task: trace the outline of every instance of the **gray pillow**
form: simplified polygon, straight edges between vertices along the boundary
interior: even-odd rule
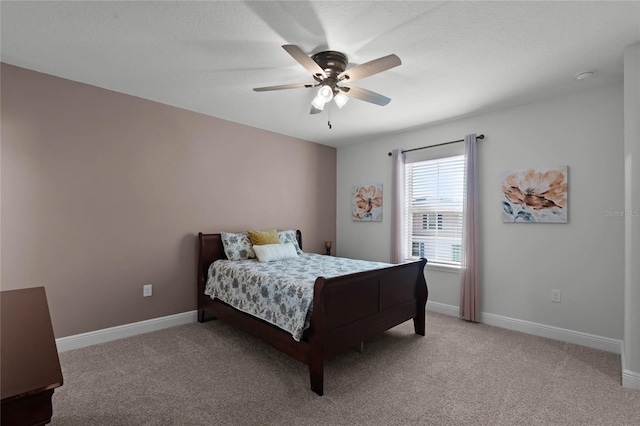
[[[228,259],[232,261],[252,259],[256,258],[256,256],[249,238],[248,233],[233,233],[221,232],[221,237],[223,245],[224,251]]]
[[[284,231],[279,231],[278,234],[279,239],[282,244],[290,243],[294,244],[294,246],[298,255],[303,254],[303,252],[299,246],[298,243],[296,236],[296,231],[294,230],[288,230]]]

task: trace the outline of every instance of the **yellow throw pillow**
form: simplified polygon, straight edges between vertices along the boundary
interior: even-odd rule
[[[274,228],[273,230],[261,231],[248,231],[249,238],[250,238],[252,245],[280,244],[280,240],[278,236],[277,232]]]

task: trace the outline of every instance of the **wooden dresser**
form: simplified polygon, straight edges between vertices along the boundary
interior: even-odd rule
[[[0,368],[1,419],[0,424],[4,426],[19,425],[43,425],[51,422],[52,412],[51,398],[55,388],[64,384],[44,287],[22,289],[0,292],[1,339]]]

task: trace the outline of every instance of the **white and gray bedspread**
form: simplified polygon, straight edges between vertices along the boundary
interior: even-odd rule
[[[320,276],[327,278],[358,272],[393,266],[386,263],[357,260],[307,253],[302,253],[299,258],[263,263],[253,260],[230,261],[226,260],[216,260],[209,268],[205,293],[213,298],[217,298],[241,311],[260,318],[290,333],[296,341],[300,341],[304,331],[309,325],[312,307],[314,282]]]

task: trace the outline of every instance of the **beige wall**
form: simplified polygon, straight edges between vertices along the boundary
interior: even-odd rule
[[[2,290],[44,285],[46,289],[56,338],[196,309],[196,233],[273,228],[301,228],[305,251],[323,252],[323,240],[335,240],[336,196],[336,149],[90,86],[3,64],[1,70],[2,157],[1,162],[1,240]],[[153,283],[153,297],[142,298],[142,285]]]

